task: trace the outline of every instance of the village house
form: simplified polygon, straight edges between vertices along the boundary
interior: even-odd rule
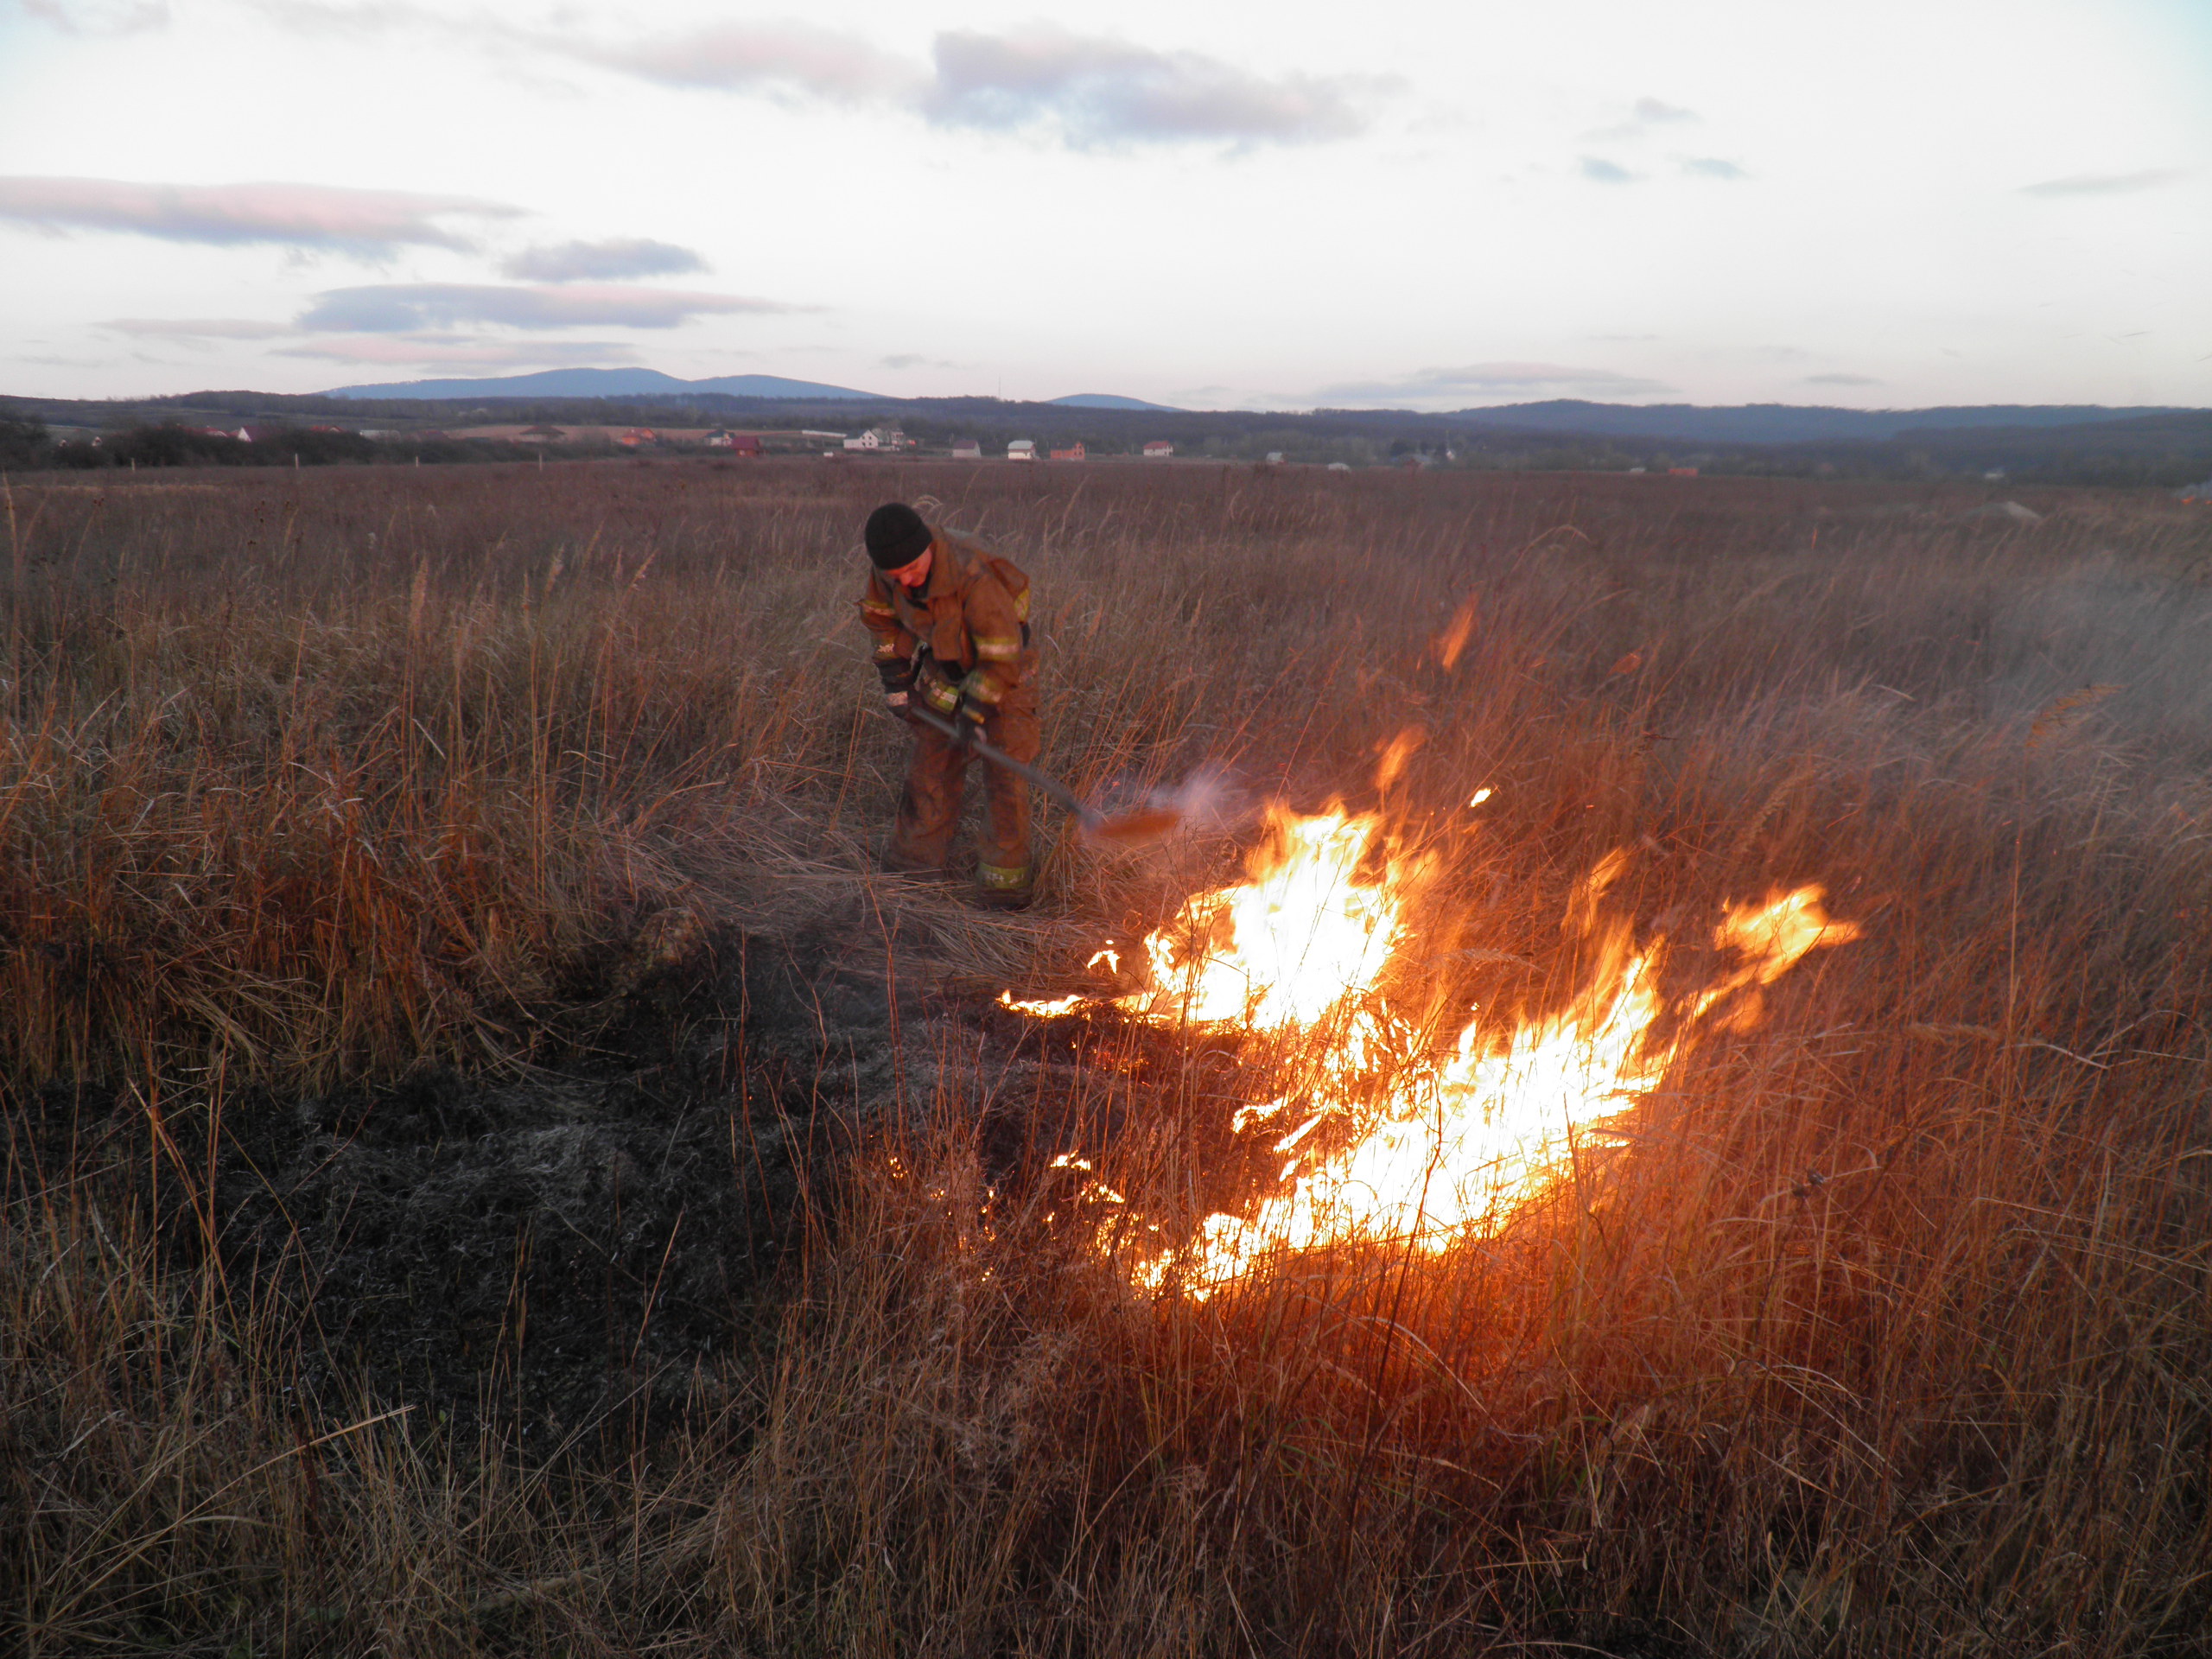
[[[758,457],[763,454],[761,440],[757,434],[732,432],[725,429],[716,429],[708,433],[703,441],[705,447],[712,449],[725,450],[734,454]]]
[[[1019,461],[1033,461],[1036,458],[1037,451],[1034,441],[1025,439],[1018,439],[1009,442],[1007,450],[1007,460]]]
[[[963,438],[956,441],[952,448],[952,457],[957,460],[982,460],[982,449],[980,441],[973,438]]]
[[[896,451],[907,447],[908,442],[901,429],[895,427],[871,428],[857,437],[848,437],[843,440],[843,448],[848,450],[869,451]]]
[[[1144,458],[1149,460],[1164,460],[1172,458],[1174,451],[1173,443],[1166,441],[1151,441],[1143,445],[1142,454]]]
[[[1051,460],[1056,461],[1080,461],[1085,459],[1084,447],[1079,440],[1070,448],[1052,449],[1049,453]]]

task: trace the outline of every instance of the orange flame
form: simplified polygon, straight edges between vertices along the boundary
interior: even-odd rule
[[[997,1001],[999,1005],[1010,1010],[1044,1019],[1056,1018],[1074,1012],[1088,1000],[1079,993],[1047,1000],[1022,1000],[1014,998],[1010,991],[1002,991]]]
[[[1445,632],[1437,637],[1433,643],[1440,663],[1446,671],[1453,668],[1469,639],[1478,616],[1478,597],[1471,593],[1458,609]]]
[[[1234,1022],[1263,1033],[1311,1028],[1339,1004],[1370,989],[1380,976],[1401,937],[1402,908],[1390,870],[1379,878],[1361,873],[1379,823],[1373,816],[1348,817],[1342,811],[1302,818],[1271,807],[1268,841],[1247,861],[1250,881],[1189,899],[1173,922],[1142,942],[1152,971],[1152,988],[1117,1000],[1121,1007],[1156,1023],[1211,1025]]]
[[[1543,1190],[1586,1149],[1610,1144],[1605,1125],[1650,1094],[1709,1012],[1736,991],[1756,995],[1815,948],[1859,938],[1857,926],[1827,918],[1817,886],[1772,895],[1759,906],[1731,906],[1714,939],[1741,960],[1730,973],[1681,1003],[1671,1038],[1652,1036],[1668,1005],[1656,988],[1663,947],[1630,948],[1626,925],[1598,925],[1601,895],[1625,867],[1625,855],[1611,855],[1578,886],[1570,906],[1569,931],[1593,938],[1602,962],[1592,987],[1569,1012],[1497,1030],[1476,1019],[1444,1058],[1421,1054],[1378,994],[1386,970],[1406,934],[1405,899],[1426,872],[1381,848],[1379,820],[1336,809],[1314,817],[1274,812],[1268,842],[1248,860],[1248,881],[1190,899],[1173,924],[1144,940],[1153,986],[1116,1001],[1136,1018],[1164,1025],[1228,1026],[1305,1041],[1310,1063],[1296,1095],[1239,1111],[1231,1130],[1240,1135],[1266,1129],[1285,1162],[1277,1191],[1249,1216],[1213,1213],[1179,1247],[1102,1187],[1091,1192],[1141,1225],[1122,1234],[1122,1257],[1135,1285],[1203,1298],[1280,1254],[1357,1241],[1391,1241],[1426,1254],[1470,1233],[1491,1232]]]
[[[1418,726],[1409,726],[1400,730],[1383,748],[1376,774],[1375,786],[1378,793],[1384,792],[1402,776],[1409,760],[1426,741],[1427,732]]]
[[[1811,886],[1787,894],[1776,894],[1761,906],[1731,906],[1722,924],[1714,931],[1715,944],[1745,958],[1739,969],[1692,1000],[1692,1017],[1700,1016],[1722,999],[1736,990],[1773,983],[1815,946],[1847,944],[1864,937],[1857,925],[1829,919],[1821,907],[1823,889]]]

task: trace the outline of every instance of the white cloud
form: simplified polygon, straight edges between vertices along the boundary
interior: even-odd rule
[[[1646,96],[1637,99],[1626,119],[1586,133],[1583,137],[1591,142],[1631,142],[1647,137],[1654,127],[1696,122],[1701,118],[1692,110],[1669,105],[1656,98]]]
[[[171,13],[167,0],[16,0],[22,13],[64,34],[76,36],[117,37],[164,29],[171,22]]]
[[[2120,174],[2075,175],[2048,180],[2023,187],[2020,194],[2038,197],[2110,196],[2151,189],[2177,182],[2188,175],[2182,169],[2161,168]]]
[[[668,86],[777,99],[906,109],[943,128],[1051,130],[1075,148],[1184,141],[1298,143],[1351,137],[1368,128],[1370,107],[1399,90],[1389,77],[1307,73],[1261,74],[1195,50],[1167,50],[1038,23],[998,32],[947,29],[934,35],[928,63],[882,48],[861,35],[794,20],[721,23],[622,37],[580,29],[570,16],[541,27],[503,26],[480,15],[447,16],[404,3],[324,5],[291,2],[271,6],[282,19],[309,32],[370,34],[404,29],[433,29],[494,51],[524,47]]]
[[[163,338],[186,342],[222,340],[255,340],[281,337],[293,332],[289,326],[248,320],[226,319],[112,319],[99,326],[111,331],[133,337]]]
[[[1368,126],[1364,105],[1388,89],[1370,79],[1347,76],[1257,76],[1217,59],[1190,52],[1164,52],[1109,38],[1076,35],[1057,27],[1039,25],[1001,35],[947,30],[934,43],[935,77],[921,105],[929,118],[938,124],[1005,129],[1046,123],[1077,146],[1185,140],[1296,143],[1350,137]]]
[[[1605,184],[1619,184],[1635,181],[1642,176],[1607,159],[1588,156],[1579,157],[1579,171],[1583,177],[1592,181]]]
[[[627,277],[703,272],[709,266],[696,251],[674,245],[645,238],[618,238],[593,242],[574,241],[561,245],[532,246],[512,255],[501,264],[502,273],[512,277],[538,282],[612,281]]]
[[[473,322],[536,331],[585,327],[672,327],[703,315],[737,313],[767,314],[788,312],[797,308],[746,296],[600,284],[537,287],[449,283],[368,284],[325,291],[298,320],[302,329],[346,333],[402,334]]]
[[[497,219],[519,216],[524,209],[471,198],[282,182],[201,186],[139,182],[101,178],[0,176],[0,218],[45,232],[95,231],[134,233],[169,241],[226,246],[267,245],[370,258],[388,257],[404,245],[468,250],[474,243],[437,221],[448,219]]]
[[[569,365],[632,362],[637,358],[634,349],[626,343],[607,341],[564,341],[429,334],[358,336],[310,341],[276,348],[276,355],[351,363],[404,365]]]
[[[524,37],[560,54],[632,73],[665,86],[772,94],[801,94],[836,100],[856,101],[898,93],[918,78],[913,64],[880,50],[859,37],[799,22],[724,25],[625,41],[609,41],[547,30]]]

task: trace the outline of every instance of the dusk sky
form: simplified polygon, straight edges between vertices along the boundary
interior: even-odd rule
[[[1458,408],[1566,396],[1639,403],[2212,404],[2212,0],[1510,4],[409,4],[406,0],[0,0],[0,393],[93,397],[641,365],[686,378],[763,372],[901,395],[1120,393],[1187,406]]]

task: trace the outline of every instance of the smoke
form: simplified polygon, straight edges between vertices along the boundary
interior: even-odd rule
[[[1995,721],[2032,725],[2043,716],[2044,747],[2071,741],[2106,747],[2116,741],[2177,766],[2200,766],[2212,762],[2212,589],[2199,582],[2120,568],[2107,558],[2095,558],[2001,600],[1993,618],[1988,647],[1993,671],[1986,710]]]
[[[1262,798],[1226,769],[1207,765],[1198,768],[1179,783],[1154,789],[1152,804],[1158,809],[1176,810],[1187,833],[1230,833],[1255,820],[1262,807]]]
[[[1100,807],[1109,817],[1140,812],[1171,812],[1177,817],[1173,837],[1231,835],[1249,827],[1261,818],[1268,798],[1228,769],[1208,762],[1197,767],[1179,780],[1147,786],[1127,782],[1103,790]]]

